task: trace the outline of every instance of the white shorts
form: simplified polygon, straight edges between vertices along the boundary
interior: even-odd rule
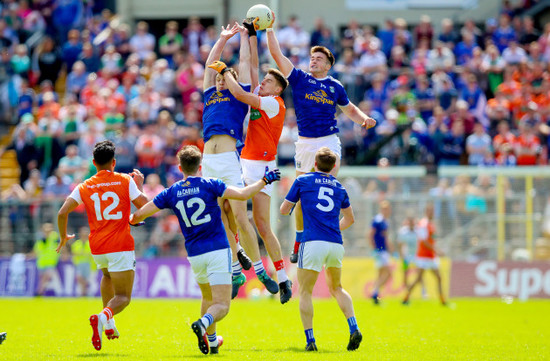
[[[420,269],[438,269],[439,267],[439,260],[440,259],[436,258],[417,257],[415,261],[416,262],[416,266]]]
[[[270,171],[277,167],[276,166],[276,160],[271,161],[251,160],[241,158],[241,162],[244,181],[246,185],[250,185],[260,180],[264,177],[265,171],[266,165]],[[260,191],[271,197],[273,189],[273,184],[269,184],[264,186],[264,188]]]
[[[390,260],[390,256],[389,252],[385,251],[375,251],[374,257],[375,256],[376,267],[381,268],[379,267],[389,266]]]
[[[225,184],[242,188],[244,184],[242,176],[242,171],[238,153],[234,151],[232,152],[227,152],[216,154],[203,154],[202,165],[202,176],[207,177],[218,178],[222,180]]]
[[[317,138],[299,138],[295,144],[296,148],[295,162],[297,171],[306,173],[313,170],[315,163],[315,153],[322,147],[327,147],[335,153],[339,159],[341,156],[341,145],[339,137],[335,134]]]
[[[324,241],[308,241],[300,244],[298,262],[298,268],[311,270],[321,272],[323,266],[330,267],[341,268],[344,255],[344,248],[342,244]]]
[[[190,257],[188,257],[188,260],[191,265],[196,281],[200,284],[221,285],[227,285],[231,284],[231,248],[216,250],[199,255]]]
[[[94,260],[97,265],[98,269],[106,269],[110,272],[121,272],[131,270],[135,270],[136,263],[134,251],[125,251],[121,252],[117,252],[98,255],[92,255]]]

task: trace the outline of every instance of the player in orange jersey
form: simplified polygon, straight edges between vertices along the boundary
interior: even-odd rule
[[[245,91],[233,77],[225,71],[226,67],[223,62],[217,61],[208,66],[223,74],[226,85],[236,99],[251,106],[250,118],[244,147],[241,154],[241,162],[245,184],[252,184],[262,178],[266,168],[270,170],[276,168],[276,160],[277,148],[283,127],[286,111],[285,105],[281,95],[288,85],[288,81],[280,71],[271,67],[259,85],[259,76],[257,42],[256,31],[253,24],[244,22],[243,24],[249,35],[252,92]],[[285,272],[280,243],[271,228],[270,221],[270,204],[273,185],[265,185],[262,191],[252,198],[253,206],[253,216],[256,226],[276,269],[279,284],[280,302],[283,304],[289,301],[292,295],[292,283]],[[236,297],[239,287],[247,280],[239,270],[233,270],[233,289],[232,296]]]
[[[432,204],[427,204],[425,211],[425,217],[420,220],[417,227],[418,245],[416,264],[419,270],[415,280],[408,288],[403,304],[408,304],[411,293],[416,285],[422,282],[424,271],[428,269],[431,269],[437,280],[440,300],[443,305],[447,305],[443,293],[441,276],[439,270],[437,254],[440,253],[436,250],[434,237],[435,231],[435,225],[433,221],[434,212],[434,208]]]
[[[93,151],[93,162],[98,172],[89,179],[78,185],[68,197],[58,213],[58,222],[60,241],[57,252],[75,235],[67,235],[68,216],[79,204],[84,203],[88,217],[90,231],[89,242],[92,255],[98,267],[103,273],[100,287],[104,308],[102,312],[91,316],[90,321],[93,330],[92,343],[96,350],[101,350],[103,328],[108,339],[119,338],[119,333],[115,325],[113,316],[123,310],[130,302],[134,279],[135,265],[134,240],[130,231],[129,217],[131,213],[131,203],[140,208],[147,203],[147,198],[142,192],[144,176],[137,168],[130,175],[113,172],[116,164],[115,155],[115,145],[110,141],[103,141],[96,144]]]

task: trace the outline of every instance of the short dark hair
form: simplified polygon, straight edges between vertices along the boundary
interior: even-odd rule
[[[178,159],[181,167],[184,174],[189,175],[196,173],[201,163],[201,153],[198,147],[193,145],[188,145],[179,150],[177,154]]]
[[[236,70],[233,68],[229,67],[227,68],[229,72],[234,78],[234,79],[238,81],[238,74]],[[218,76],[223,77],[223,75],[221,74],[217,74],[216,77]]]
[[[315,157],[315,161],[318,169],[323,172],[330,172],[334,167],[336,163],[337,158],[335,153],[331,151],[328,147],[321,147],[316,153]]]
[[[332,53],[329,49],[323,46],[319,46],[319,45],[311,48],[310,53],[311,56],[313,53],[320,52],[326,55],[330,63],[331,67],[334,65],[335,61],[334,55]]]
[[[279,95],[283,93],[288,86],[289,82],[288,81],[280,70],[272,68],[270,68],[267,72],[267,74],[271,74],[275,79],[282,89]]]
[[[93,158],[97,165],[102,166],[106,165],[114,159],[115,155],[116,148],[113,142],[109,140],[107,140],[96,143],[93,150]]]

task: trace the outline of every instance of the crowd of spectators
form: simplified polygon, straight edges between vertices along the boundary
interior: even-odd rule
[[[10,147],[15,150],[21,170],[20,185],[4,192],[5,197],[33,199],[66,196],[74,186],[94,172],[91,162],[92,144],[107,138],[115,141],[117,148],[117,170],[127,172],[137,166],[146,176],[156,174],[150,189],[160,189],[156,184],[167,186],[181,177],[175,163],[175,154],[184,145],[193,144],[202,149],[202,80],[206,58],[219,33],[218,26],[204,27],[200,18],[192,17],[185,24],[167,20],[163,34],[152,35],[148,23],[141,21],[131,26],[120,22],[116,14],[99,6],[100,1],[61,0],[5,0],[0,6],[0,112],[3,124],[16,125]],[[501,166],[546,164],[550,130],[550,23],[539,29],[532,18],[521,14],[525,7],[515,8],[504,0],[501,12],[480,25],[468,20],[460,24],[444,18],[437,27],[426,14],[410,25],[403,19],[388,19],[378,30],[353,19],[336,32],[318,18],[311,32],[303,29],[298,16],[279,20],[277,35],[284,52],[297,67],[307,69],[310,45],[324,45],[338,58],[331,74],[342,82],[351,100],[379,122],[373,130],[361,130],[342,114],[338,115],[344,165],[373,165],[383,158],[391,165],[452,165]],[[293,163],[294,143],[298,135],[292,100],[288,90],[284,96],[288,110],[279,148],[279,164]],[[228,42],[221,59],[231,66],[237,64],[239,39],[235,37]],[[266,71],[270,61],[264,34],[259,32],[261,70]]]

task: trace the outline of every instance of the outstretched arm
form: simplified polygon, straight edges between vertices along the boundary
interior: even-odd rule
[[[224,193],[222,198],[227,199],[246,200],[251,198],[262,190],[264,186],[280,180],[280,172],[277,168],[271,171],[268,171],[268,167],[266,166],[264,177],[260,180],[251,185],[243,188],[239,188],[231,186],[228,186]]]
[[[213,69],[224,76],[225,83],[232,94],[236,99],[253,107],[257,109],[260,107],[260,97],[255,94],[250,92],[246,92],[237,81],[229,71],[228,73],[226,64],[220,61],[216,61],[212,64],[208,65],[208,67]]]
[[[240,34],[240,51],[239,56],[238,77],[239,82],[246,84],[251,84],[251,55],[250,50],[249,37],[248,32],[245,27],[239,26]]]
[[[360,125],[366,129],[373,128],[376,124],[376,120],[375,120],[364,113],[355,105],[350,102],[345,106],[339,106],[343,113],[354,122]]]
[[[267,28],[266,30],[268,47],[271,55],[275,61],[279,69],[285,77],[288,77],[294,68],[294,66],[290,60],[282,53],[279,43],[274,33],[273,28]]]
[[[259,18],[257,18],[251,23],[243,22],[243,26],[248,30],[250,51],[250,64],[251,86],[251,93],[255,90],[259,83],[259,69],[258,46],[256,30],[256,23]]]
[[[205,64],[211,64],[214,60],[219,60],[222,52],[228,40],[236,34],[239,30],[238,24],[236,24],[229,30],[229,23],[225,29],[222,25],[222,30],[219,38],[211,50],[207,60]],[[203,83],[203,89],[209,88],[215,85],[215,79],[216,73],[212,70],[206,67],[205,71]]]

